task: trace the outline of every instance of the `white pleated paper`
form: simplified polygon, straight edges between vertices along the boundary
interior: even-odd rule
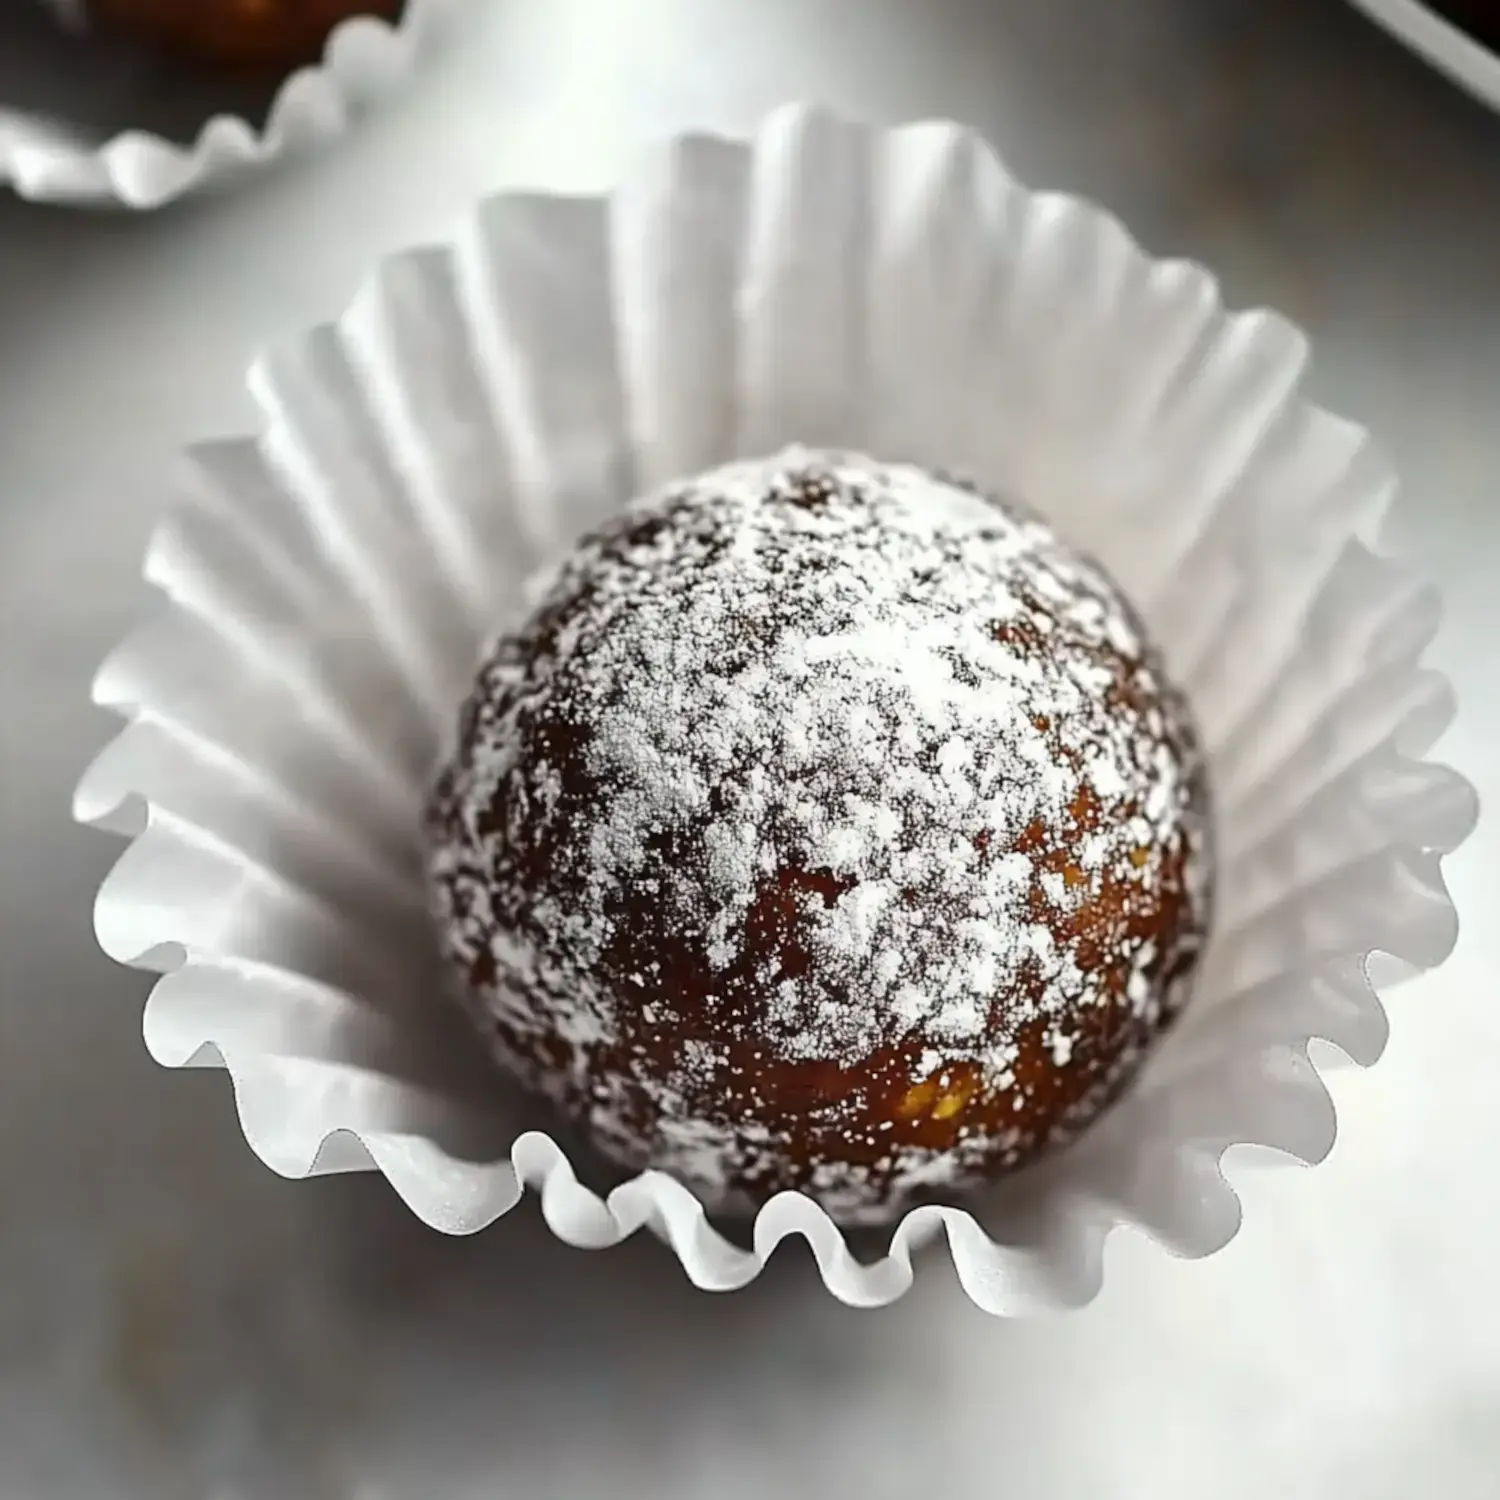
[[[1365,974],[1372,953],[1408,971],[1440,963],[1457,933],[1438,862],[1473,826],[1468,783],[1422,758],[1452,711],[1449,686],[1420,662],[1438,621],[1435,596],[1367,547],[1394,485],[1364,432],[1303,401],[1304,338],[1274,314],[1227,314],[1202,268],[1150,259],[1097,208],[1018,185],[974,135],[943,123],[877,131],[798,108],[773,115],[751,144],[676,139],[603,200],[505,194],[484,204],[458,243],[390,258],[347,314],[254,368],[260,437],[198,448],[146,564],[163,606],[101,670],[96,695],[129,721],[83,780],[77,814],[132,839],[97,900],[100,943],[120,961],[161,971],[144,1020],[148,1047],[164,1064],[223,1063],[252,1149],[281,1174],[377,1166],[427,1223],[455,1234],[481,1230],[533,1186],[559,1238],[601,1248],[649,1225],[704,1289],[743,1285],[788,1234],[807,1237],[831,1292],[853,1304],[883,1304],[907,1289],[915,1244],[942,1232],[975,1302],[1005,1315],[1088,1301],[1098,1288],[1106,1233],[1130,1222],[1180,1254],[1210,1253],[1235,1234],[1240,1206],[1218,1167],[1228,1144],[1255,1141],[1314,1162],[1333,1144],[1334,1111],[1306,1050],[1320,1036],[1367,1065],[1381,1052],[1387,1023]],[[760,1212],[749,1247],[730,1243],[680,1184],[646,1173],[601,1198],[587,1189],[438,993],[420,886],[417,824],[427,778],[485,638],[520,607],[522,580],[592,521],[664,479],[799,441],[958,469],[1041,510],[1107,565],[1138,602],[1192,700],[1212,754],[1222,859],[1219,922],[1195,1004],[1132,1094],[1080,1143],[969,1205],[911,1213],[876,1263],[859,1263],[827,1216],[802,1195],[783,1195]]]
[[[204,187],[224,183],[283,156],[340,136],[359,114],[387,97],[408,76],[437,18],[454,0],[409,0],[398,25],[373,17],[356,17],[341,24],[330,37],[320,64],[293,72],[278,90],[261,130],[234,115],[222,114],[207,121],[191,145],[181,145],[145,131],[127,131],[99,145],[89,140],[61,118],[0,110],[0,186],[8,184],[23,198],[43,202],[150,211]]]

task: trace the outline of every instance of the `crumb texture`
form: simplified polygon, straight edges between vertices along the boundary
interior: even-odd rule
[[[1204,767],[1186,709],[1115,586],[1035,518],[923,470],[801,450],[723,469],[644,500],[583,543],[545,585],[536,612],[489,653],[429,806],[430,878],[443,945],[463,995],[505,1066],[576,1119],[617,1163],[672,1172],[716,1210],[747,1212],[783,1188],[805,1190],[844,1224],[883,1221],[922,1201],[949,1198],[1078,1135],[1130,1082],[1153,1041],[1184,1005],[1210,916],[1209,829]]]

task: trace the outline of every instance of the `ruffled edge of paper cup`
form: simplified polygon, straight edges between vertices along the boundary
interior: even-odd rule
[[[182,145],[145,131],[124,131],[101,145],[81,142],[67,126],[34,116],[0,118],[0,186],[9,185],[21,198],[38,203],[145,211],[161,208],[194,192],[233,180],[280,158],[341,136],[358,115],[387,97],[410,75],[433,28],[455,0],[410,0],[404,15],[394,24],[376,17],[354,17],[340,24],[330,36],[321,61],[293,72],[279,87],[260,131],[236,115],[220,114],[205,122],[192,145]]]
[[[285,1176],[377,1165],[421,1219],[449,1233],[481,1230],[532,1188],[560,1240],[599,1249],[648,1227],[672,1246],[695,1285],[723,1291],[752,1281],[783,1239],[806,1238],[831,1293],[855,1306],[888,1303],[910,1286],[915,1248],[945,1238],[961,1284],[982,1309],[1009,1316],[1088,1302],[1099,1288],[1108,1233],[1130,1223],[1178,1255],[1206,1255],[1234,1237],[1241,1207],[1220,1166],[1229,1145],[1260,1144],[1313,1163],[1333,1145],[1334,1109],[1306,1047],[1317,1036],[1365,1065],[1380,1056],[1387,1023],[1366,971],[1383,952],[1411,973],[1444,961],[1458,929],[1439,863],[1473,828],[1475,795],[1463,777],[1423,759],[1454,708],[1449,685],[1421,662],[1439,622],[1436,594],[1368,546],[1396,489],[1368,434],[1303,399],[1306,339],[1274,314],[1227,312],[1201,266],[1149,259],[1110,216],[1076,199],[1024,189],[971,132],[939,123],[880,130],[797,107],[773,114],[750,144],[677,138],[607,199],[505,194],[486,202],[456,245],[390,257],[344,317],[255,366],[251,385],[266,418],[260,438],[194,449],[184,500],[155,534],[146,565],[167,606],[105,663],[94,696],[130,721],[82,780],[75,815],[134,840],[100,891],[95,920],[102,947],[121,962],[162,971],[144,1021],[149,1049],[164,1064],[220,1063],[230,1073],[246,1141]],[[483,1089],[458,1088],[443,1048],[413,1048],[393,1013],[355,999],[394,986],[417,925],[399,890],[426,775],[485,633],[484,600],[516,596],[530,571],[615,504],[666,479],[794,442],[859,447],[870,431],[889,437],[885,456],[961,468],[1002,492],[1027,494],[1068,534],[1089,504],[1104,560],[1141,606],[1201,716],[1236,856],[1202,983],[1225,1000],[1193,1006],[1136,1091],[1076,1145],[1002,1185],[981,1206],[916,1209],[869,1264],[806,1196],[785,1193],[760,1210],[746,1248],[730,1243],[681,1184],[649,1171],[601,1197],[582,1184],[557,1141],[487,1111]],[[300,761],[266,726],[298,714],[320,754]],[[288,953],[332,936],[338,960],[298,970]],[[289,830],[291,852],[264,863],[270,826]],[[382,915],[358,929],[344,902]],[[364,735],[379,714],[404,732]],[[961,358],[965,382],[935,378]]]

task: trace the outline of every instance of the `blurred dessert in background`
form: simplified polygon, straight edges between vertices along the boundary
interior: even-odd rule
[[[116,31],[184,61],[246,69],[286,69],[316,60],[332,30],[341,22],[357,15],[373,15],[394,21],[403,9],[403,0],[86,0],[81,7],[87,19],[99,28]]]

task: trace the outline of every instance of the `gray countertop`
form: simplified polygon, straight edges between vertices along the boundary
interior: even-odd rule
[[[1464,712],[1445,749],[1486,793],[1500,781],[1494,559],[1500,559],[1500,126],[1335,0],[475,0],[415,93],[332,152],[229,197],[134,221],[0,204],[0,1493],[8,1500],[476,1500],[496,1497],[1012,1495],[1020,1500],[1492,1497],[1500,1484],[1500,1307],[1486,1294],[1500,1242],[1492,1073],[1500,1043],[1486,899],[1497,851],[1485,827],[1448,868],[1468,929],[1448,966],[1393,996],[1393,1042],[1378,1069],[1334,1075],[1343,1137],[1317,1171],[1235,1166],[1247,1227],[1221,1256],[1187,1265],[1137,1240],[1115,1241],[1100,1302],[1065,1319],[1007,1326],[974,1312],[937,1259],[895,1309],[860,1315],[831,1302],[799,1253],[734,1298],[698,1295],[654,1243],[591,1256],[550,1242],[531,1203],[474,1241],[444,1241],[423,1230],[375,1179],[281,1182],[242,1146],[223,1075],[160,1073],[138,1038],[145,978],[111,968],[90,935],[90,897],[117,849],[68,823],[70,786],[111,725],[86,696],[93,666],[143,602],[137,563],[174,447],[248,422],[240,372],[257,346],[337,311],[379,253],[451,230],[474,197],[505,184],[602,187],[641,141],[690,124],[741,133],[776,102],[807,97],[880,121],[944,114],[980,127],[1029,182],[1086,192],[1117,212],[1155,253],[1194,255],[1222,272],[1231,302],[1276,305],[1315,336],[1314,395],[1381,433],[1407,480],[1393,539],[1446,586],[1451,612],[1436,657],[1457,683]]]

